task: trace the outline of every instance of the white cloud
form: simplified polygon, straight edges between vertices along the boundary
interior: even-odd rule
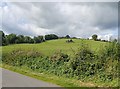
[[[35,35],[43,35],[51,33],[54,33],[60,36],[63,36],[68,34],[72,36],[82,37],[86,37],[87,38],[92,35],[94,34],[98,34],[99,36],[103,36],[111,34],[115,35],[117,32],[117,22],[118,17],[117,16],[118,12],[117,3],[93,3],[47,3],[41,2],[43,3],[37,3],[17,2],[15,3],[6,3],[6,4],[3,8],[3,31],[7,32],[8,33],[12,33],[28,35],[32,36]]]

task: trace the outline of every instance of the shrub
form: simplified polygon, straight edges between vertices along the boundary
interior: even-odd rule
[[[51,60],[55,62],[56,61],[61,61],[65,62],[69,61],[69,59],[68,55],[63,53],[60,51],[56,52],[50,57],[50,61]]]
[[[42,54],[39,52],[34,50],[30,50],[26,51],[25,50],[17,49],[18,50],[14,50],[10,53],[6,54],[3,55],[2,62],[7,63],[5,64],[9,64],[13,66],[14,66],[18,64],[18,66],[20,62],[20,65],[23,65],[27,62],[25,61],[30,61],[27,59],[32,58],[33,58],[34,61],[34,58],[41,57],[42,57]]]
[[[89,48],[87,44],[83,43],[82,42],[81,47],[78,51],[78,52],[75,53],[74,57],[70,59],[69,63],[69,67],[68,71],[71,71],[72,68],[72,74],[79,79],[81,79],[82,77],[82,79],[88,76],[91,76],[95,74],[96,72],[96,65],[98,64],[94,63],[95,61],[94,60],[98,57],[93,53],[95,52],[92,52]]]
[[[68,43],[73,43],[74,42],[71,38],[70,40],[65,41]]]
[[[108,80],[112,80],[118,77],[118,71],[119,73],[118,68],[119,70],[118,66],[118,62],[120,58],[120,52],[119,54],[120,44],[112,42],[111,42],[108,44],[103,48],[102,47],[102,51],[101,49],[99,55],[99,61],[100,59],[103,64],[104,62],[103,70],[104,68],[103,72],[105,73],[105,77],[103,78],[106,78],[106,82]]]

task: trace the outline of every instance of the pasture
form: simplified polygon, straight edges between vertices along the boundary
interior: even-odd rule
[[[5,46],[2,47],[2,50],[3,54],[8,53],[14,50],[18,49],[31,50],[35,50],[41,52],[43,55],[48,56],[49,56],[58,51],[63,51],[61,52],[65,53],[69,55],[72,55],[74,51],[76,51],[80,48],[81,44],[81,43],[85,43],[88,44],[89,48],[93,50],[93,51],[97,51],[101,48],[105,46],[106,42],[95,41],[91,40],[85,40],[77,39],[73,39],[74,42],[72,43],[66,43],[66,40],[68,39],[60,39],[56,40],[52,40],[41,43],[35,44],[16,44]]]

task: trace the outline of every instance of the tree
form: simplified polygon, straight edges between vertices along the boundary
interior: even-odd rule
[[[7,35],[8,42],[11,44],[15,43],[15,42],[17,38],[16,34],[11,34]]]
[[[26,36],[24,38],[24,43],[34,43],[34,39],[30,38],[32,37]]]
[[[30,38],[29,41],[29,43],[34,43],[34,39]]]
[[[39,42],[40,43],[44,41],[43,36],[38,36]]]
[[[45,35],[45,40],[51,40],[51,36],[48,34],[49,35]]]
[[[54,34],[47,34],[49,35],[45,35],[45,40],[47,40],[58,39],[58,36]]]
[[[40,43],[44,41],[43,38],[43,36],[37,36],[39,37],[34,37],[34,43]]]
[[[49,34],[51,35],[51,39],[58,39],[58,36],[54,34]]]
[[[30,37],[29,36],[25,36],[24,38],[24,42],[27,43],[29,43]]]
[[[97,37],[98,37],[95,33],[93,36],[92,34],[92,39],[96,41],[97,41]]]
[[[0,46],[4,46],[8,44],[6,36],[3,31],[0,31]]]
[[[18,35],[16,39],[15,43],[24,43],[24,36],[22,35]]]
[[[65,38],[70,38],[70,36],[68,35],[66,35]]]

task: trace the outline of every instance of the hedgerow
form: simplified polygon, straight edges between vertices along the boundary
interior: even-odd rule
[[[21,67],[22,66],[26,66],[34,71],[40,72],[50,73],[54,74],[58,76],[62,76],[70,78],[75,78],[80,80],[84,80],[88,78],[92,78],[97,80],[94,81],[108,82],[110,82],[118,78],[118,61],[120,60],[119,49],[120,45],[117,43],[110,43],[103,48],[99,51],[99,54],[94,52],[89,48],[87,44],[83,43],[82,43],[80,48],[79,49],[74,55],[74,57],[70,57],[69,55],[62,53],[62,51],[55,52],[51,57],[47,57],[43,55],[39,52],[34,50],[28,50],[28,51],[20,49],[12,51],[11,53],[3,54],[2,62],[9,65]]]

